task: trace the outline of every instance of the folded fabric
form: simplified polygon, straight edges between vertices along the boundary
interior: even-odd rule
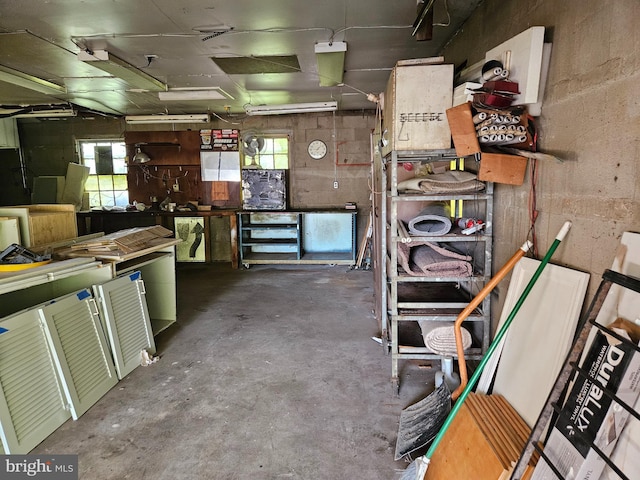
[[[448,193],[449,192],[473,192],[483,190],[485,186],[483,182],[477,180],[477,176],[471,172],[451,170],[443,173],[433,174],[423,177],[416,177],[398,183],[397,187],[399,191],[404,192]]]
[[[414,276],[441,277],[468,277],[472,275],[473,268],[470,262],[472,257],[454,252],[431,242],[412,242],[410,243],[398,243],[398,263],[407,274]]]
[[[447,234],[451,230],[450,207],[448,203],[438,202],[425,207],[419,214],[408,222],[408,232],[413,235],[432,236],[438,236]]]

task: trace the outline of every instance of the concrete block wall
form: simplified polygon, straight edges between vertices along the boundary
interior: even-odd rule
[[[242,131],[252,129],[267,133],[283,133],[291,136],[291,160],[289,176],[289,207],[298,209],[344,207],[345,202],[355,202],[358,206],[358,244],[366,226],[371,203],[369,186],[370,168],[370,137],[375,121],[375,111],[363,112],[315,113],[292,115],[249,117],[233,124],[217,120],[211,122],[206,128],[236,128]],[[97,117],[93,119],[67,118],[54,121],[36,120],[20,121],[21,148],[30,181],[34,175],[65,175],[68,162],[78,162],[75,140],[81,138],[123,138],[124,130],[169,130],[172,125],[125,125],[123,120]],[[0,204],[5,205],[29,203],[29,197],[16,182],[20,180],[19,172],[0,178]],[[327,142],[328,154],[321,160],[314,160],[307,153],[308,143],[315,138]],[[16,151],[0,151],[0,162],[19,170],[19,160]],[[188,124],[178,126],[183,130],[204,128],[201,124]],[[333,187],[334,181],[338,181],[338,189]]]
[[[370,137],[375,121],[375,111],[369,112],[348,112],[277,116],[252,117],[245,119],[238,128],[242,130],[254,129],[258,131],[287,133],[291,135],[291,160],[289,176],[290,190],[289,207],[298,209],[315,208],[342,208],[346,202],[355,202],[358,206],[358,244],[366,226],[371,204],[370,195],[371,156]],[[307,145],[314,139],[321,139],[327,144],[328,150],[327,155],[319,160],[312,159],[307,152]],[[334,181],[338,182],[338,188],[334,188]]]
[[[591,273],[588,300],[593,297],[604,270],[611,266],[622,233],[626,231],[640,232],[640,29],[636,28],[640,17],[640,2],[633,0],[602,2],[594,0],[540,0],[525,2],[514,0],[485,0],[443,53],[447,62],[459,65],[466,59],[470,65],[484,58],[484,52],[532,26],[539,25],[546,27],[545,42],[552,42],[551,62],[541,115],[538,119],[540,151],[554,154],[564,161],[538,161],[536,231],[540,256],[544,255],[563,223],[568,219],[574,225],[551,262]],[[531,171],[522,186],[496,185],[494,264],[497,270],[527,238],[530,226],[528,202],[530,198]],[[497,307],[501,308],[507,288],[501,283]]]

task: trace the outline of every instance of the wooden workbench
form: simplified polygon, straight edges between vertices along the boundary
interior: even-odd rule
[[[211,262],[211,217],[229,217],[231,264],[233,268],[238,268],[239,264],[237,219],[236,210],[229,210],[213,209],[209,211],[177,211],[173,212],[149,210],[141,211],[82,211],[76,213],[78,228],[78,235],[86,235],[92,233],[103,232],[107,234],[128,228],[158,225],[174,230],[174,218],[179,217],[200,217],[204,218],[205,262]]]

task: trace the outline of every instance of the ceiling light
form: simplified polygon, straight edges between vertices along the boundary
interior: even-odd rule
[[[343,80],[345,56],[347,48],[346,42],[326,42],[315,44],[315,50],[320,86],[335,86],[341,84]]]
[[[337,110],[337,101],[331,101],[329,102],[320,102],[306,103],[292,104],[251,106],[251,105],[245,107],[246,114],[251,116],[256,115],[266,115],[287,114],[296,113],[319,112],[333,111]]]
[[[18,86],[46,94],[57,95],[66,93],[66,88],[43,79],[20,72],[4,66],[0,66],[0,81],[6,82]]]
[[[136,147],[136,152],[132,159],[132,163],[140,164],[149,162],[151,160],[149,156],[146,153],[142,152],[141,148],[140,147]]]
[[[165,84],[132,65],[104,50],[96,50],[92,52],[82,51],[78,53],[78,59],[87,63],[116,77],[137,88],[154,91],[163,90],[167,88]]]
[[[129,116],[125,116],[125,122],[129,124],[147,124],[170,123],[206,123],[210,120],[208,114],[186,114],[184,115],[149,115]]]
[[[163,101],[178,101],[201,100],[222,100],[233,99],[233,97],[226,93],[219,87],[206,87],[202,88],[174,88],[167,91],[159,92],[158,95],[159,99]]]
[[[45,109],[41,110],[35,110],[26,112],[19,113],[11,116],[14,118],[25,118],[48,117],[50,118],[55,117],[73,117],[77,115],[77,111],[70,109]]]

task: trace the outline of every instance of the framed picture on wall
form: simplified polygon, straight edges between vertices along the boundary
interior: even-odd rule
[[[176,261],[181,262],[205,262],[205,237],[204,218],[198,217],[174,217],[175,236],[183,241],[176,246]]]

